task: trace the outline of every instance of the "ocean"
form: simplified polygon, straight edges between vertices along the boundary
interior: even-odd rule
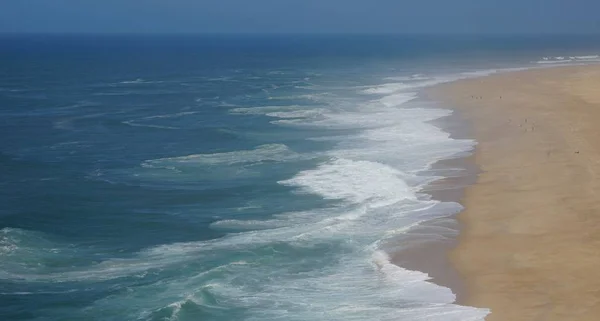
[[[464,167],[434,169],[439,161],[470,156],[477,142],[451,133],[443,124],[453,113],[449,106],[419,97],[420,90],[436,84],[522,68],[600,62],[598,41],[589,37],[363,36],[323,35],[319,36],[203,35],[157,36],[131,35],[1,35],[0,40],[0,296],[0,320],[262,320],[386,320],[481,321],[490,311],[456,304],[453,290],[432,282],[426,273],[395,265],[389,257],[426,241],[454,239],[459,231],[451,223],[462,208],[456,201],[438,201],[427,192],[427,185],[446,177],[466,175]],[[433,221],[451,222],[423,228]]]

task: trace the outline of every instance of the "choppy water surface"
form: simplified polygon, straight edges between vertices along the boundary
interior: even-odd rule
[[[140,37],[5,37],[0,66],[0,252],[0,315],[7,320],[482,320],[488,310],[453,305],[455,297],[450,289],[429,283],[427,274],[392,265],[382,244],[430,220],[450,216],[462,209],[458,203],[434,201],[420,190],[438,177],[428,171],[436,161],[468,154],[475,146],[474,140],[454,138],[430,122],[452,114],[450,110],[415,99],[420,88],[460,78],[480,76],[508,68],[528,67],[545,63],[581,63],[598,59],[582,40],[516,40],[500,47],[497,40],[381,37]],[[453,238],[457,231],[440,228],[418,238]],[[412,246],[409,236],[397,248]]]

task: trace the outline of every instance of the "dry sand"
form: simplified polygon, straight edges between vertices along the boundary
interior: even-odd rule
[[[466,295],[460,303],[492,309],[487,321],[541,321],[600,320],[600,66],[576,66],[514,72],[444,84],[429,91],[431,97],[449,102],[473,125],[473,132],[478,142],[474,160],[481,170],[477,183],[467,188],[463,200],[466,210],[459,215],[463,228],[457,247],[450,253],[450,259],[465,281]]]

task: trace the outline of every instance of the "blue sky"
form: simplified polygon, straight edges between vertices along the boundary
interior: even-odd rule
[[[155,33],[237,33],[242,32],[265,33],[484,33],[600,33],[600,0],[361,0],[101,0],[0,0],[0,32]]]

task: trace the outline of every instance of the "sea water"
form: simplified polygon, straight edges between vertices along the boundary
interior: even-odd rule
[[[409,233],[430,221],[451,217],[462,209],[458,203],[437,201],[423,191],[428,184],[445,176],[429,170],[440,160],[468,156],[477,141],[455,138],[432,122],[453,114],[447,107],[418,99],[421,88],[462,78],[477,77],[505,70],[555,64],[595,62],[598,58],[588,38],[334,36],[2,36],[0,59],[0,320],[390,320],[481,321],[489,310],[457,305],[451,289],[431,283],[427,274],[391,264],[386,244],[398,249],[427,238],[455,238],[456,229],[430,229],[427,235]]]

